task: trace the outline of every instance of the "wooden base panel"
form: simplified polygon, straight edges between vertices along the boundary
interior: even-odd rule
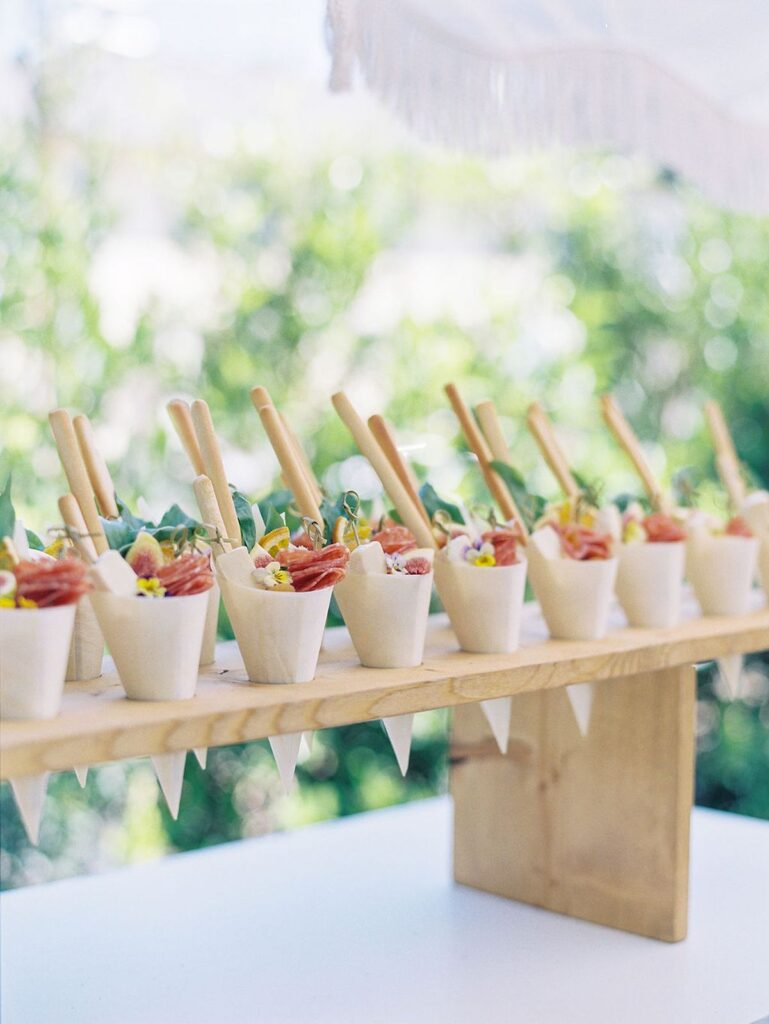
[[[454,876],[460,883],[582,919],[670,942],[685,939],[687,929],[689,825],[693,797],[695,672],[690,666],[663,670],[593,683],[592,715],[587,738],[581,737],[565,689],[522,694],[513,698],[508,754],[501,756],[477,705],[455,708],[451,760],[451,790],[454,801]]]

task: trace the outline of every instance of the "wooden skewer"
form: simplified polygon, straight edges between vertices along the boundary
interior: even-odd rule
[[[489,399],[476,405],[475,410],[479,425],[494,459],[509,464],[511,460],[509,450],[494,402]],[[508,488],[508,494],[514,510],[514,516],[518,523],[524,538],[528,537],[529,533],[519,509]]]
[[[88,531],[80,507],[72,494],[67,494],[59,498],[58,505],[64,524],[73,532],[72,540],[83,558],[89,563],[97,559],[97,551],[92,537],[87,536]]]
[[[68,412],[63,409],[56,409],[49,414],[49,421],[61,463],[68,481],[71,493],[79,506],[88,532],[93,535],[93,541],[98,555],[108,550],[108,544],[100,522],[92,488],[78,443],[73,424]]]
[[[196,398],[191,405],[191,415],[206,473],[212,483],[217,502],[225,528],[225,536],[237,544],[242,543],[241,533],[221,454],[219,443],[215,433],[209,407],[205,401]]]
[[[379,478],[384,490],[388,494],[404,524],[414,535],[420,547],[436,547],[436,542],[431,530],[425,522],[418,508],[414,503],[365,422],[359,415],[344,392],[338,392],[332,396],[332,402],[336,411],[352,435],[360,451],[368,460]]]
[[[189,405],[185,400],[175,399],[168,402],[166,408],[178,437],[196,475],[204,475],[204,468],[203,459],[195,432]]]
[[[319,506],[323,498],[323,494],[308,458],[297,436],[291,427],[287,419],[283,414],[279,413],[282,422],[284,433],[292,447],[294,456],[300,465],[312,494],[315,505]],[[262,386],[255,386],[250,392],[253,405],[258,413],[263,406],[275,406],[267,389]]]
[[[73,418],[73,425],[84,464],[102,516],[111,519],[116,519],[120,516],[115,497],[115,488],[106,462],[97,447],[91,422],[83,413]]]
[[[283,422],[276,408],[272,405],[264,405],[258,409],[259,416],[281,467],[282,474],[297,503],[300,513],[313,519],[323,531],[323,520],[310,486],[284,427]]]
[[[705,403],[705,412],[713,440],[716,454],[716,465],[734,511],[739,511],[744,503],[746,496],[746,488],[742,475],[740,462],[727,424],[719,403],[711,400]]]
[[[213,533],[209,535],[209,541],[215,557],[223,552],[231,549],[230,543],[224,539],[220,542],[214,541],[217,534],[223,539],[227,536],[224,524],[211,480],[205,474],[199,474],[193,482],[193,488],[201,517],[202,522],[207,526],[213,529]]]
[[[460,394],[455,384],[449,382],[444,389],[460,424],[468,445],[477,458],[488,489],[506,521],[514,518],[521,522],[516,506],[503,480],[490,465],[492,456],[484,437],[474,420],[472,414]]]
[[[526,420],[528,426],[537,443],[544,458],[563,491],[567,497],[574,498],[579,495],[580,489],[569,467],[568,462],[546,414],[540,403],[534,402],[529,407]]]
[[[424,519],[426,524],[431,528],[430,520],[419,493],[418,482],[410,465],[398,448],[394,432],[383,416],[376,414],[368,418],[368,425],[372,434],[390,463],[410,497]]]
[[[606,394],[601,397],[601,408],[605,422],[633,464],[653,507],[664,511],[669,503],[661,487],[651,470],[638,440],[615,399],[611,394]]]

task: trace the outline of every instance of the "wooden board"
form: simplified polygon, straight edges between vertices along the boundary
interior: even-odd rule
[[[537,606],[526,607],[521,650],[509,655],[478,655],[459,652],[455,638],[443,617],[437,616],[430,625],[425,663],[417,669],[375,670],[359,666],[345,630],[329,630],[317,677],[312,683],[283,686],[249,685],[235,643],[219,645],[217,664],[202,671],[196,699],[186,702],[145,703],[128,701],[113,671],[89,683],[67,684],[61,716],[48,722],[3,722],[0,726],[0,779],[170,751],[243,742],[277,734],[330,727],[406,713],[465,704],[492,697],[561,687],[572,682],[607,679],[715,658],[728,653],[758,650],[769,647],[769,611],[756,593],[756,611],[740,618],[695,618],[691,604],[684,623],[670,630],[617,629],[600,641],[581,642],[549,641]],[[624,620],[618,610],[613,623],[619,628]]]
[[[684,939],[687,922],[689,817],[693,798],[695,670],[682,667],[595,683],[589,738],[580,737],[565,691],[526,694],[513,698],[508,755],[500,755],[477,706],[458,709],[454,716],[451,781],[455,812],[454,871],[457,882],[594,922],[669,941]]]

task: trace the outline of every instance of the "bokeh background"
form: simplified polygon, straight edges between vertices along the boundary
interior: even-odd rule
[[[422,147],[361,92],[337,98],[326,94],[321,2],[201,2],[25,2],[9,0],[0,13],[0,480],[12,469],[15,502],[27,525],[42,532],[54,523],[63,480],[45,418],[57,404],[89,413],[123,499],[156,513],[175,500],[192,512],[191,474],[163,411],[169,397],[205,397],[212,407],[231,480],[255,498],[273,488],[277,468],[247,394],[255,383],[267,386],[304,441],[329,492],[352,486],[367,497],[377,485],[330,409],[329,394],[343,385],[362,412],[385,411],[414,461],[441,494],[484,501],[479,476],[462,446],[441,385],[456,379],[468,400],[496,399],[517,464],[533,490],[552,496],[554,487],[522,427],[522,411],[535,396],[550,406],[576,469],[603,480],[607,495],[639,489],[597,416],[596,394],[611,387],[643,440],[653,466],[667,482],[685,466],[704,506],[724,510],[701,410],[705,397],[719,398],[754,482],[769,485],[769,292],[766,287],[769,222],[714,209],[666,170],[611,153],[549,155],[489,162]],[[72,875],[414,799],[446,790],[447,713],[417,715],[410,773],[402,780],[379,724],[323,731],[300,764],[294,793],[283,797],[266,743],[211,750],[206,773],[189,758],[179,822],[169,819],[148,760],[107,765],[91,771],[85,791],[67,774],[52,778],[38,849],[27,843],[7,786],[1,788],[0,882],[4,888]],[[703,804],[769,819],[769,664],[756,655],[748,660],[740,700],[730,703],[713,664],[699,669],[697,800]]]

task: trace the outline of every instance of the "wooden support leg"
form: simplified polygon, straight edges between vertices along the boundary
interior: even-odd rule
[[[455,708],[452,744],[451,790],[454,800],[454,875],[457,882],[579,918],[667,941],[683,940],[687,930],[689,824],[693,797],[695,672],[691,667],[682,667],[594,683],[594,699],[588,737],[581,738],[564,688],[514,697],[508,754],[501,755],[477,704]]]

